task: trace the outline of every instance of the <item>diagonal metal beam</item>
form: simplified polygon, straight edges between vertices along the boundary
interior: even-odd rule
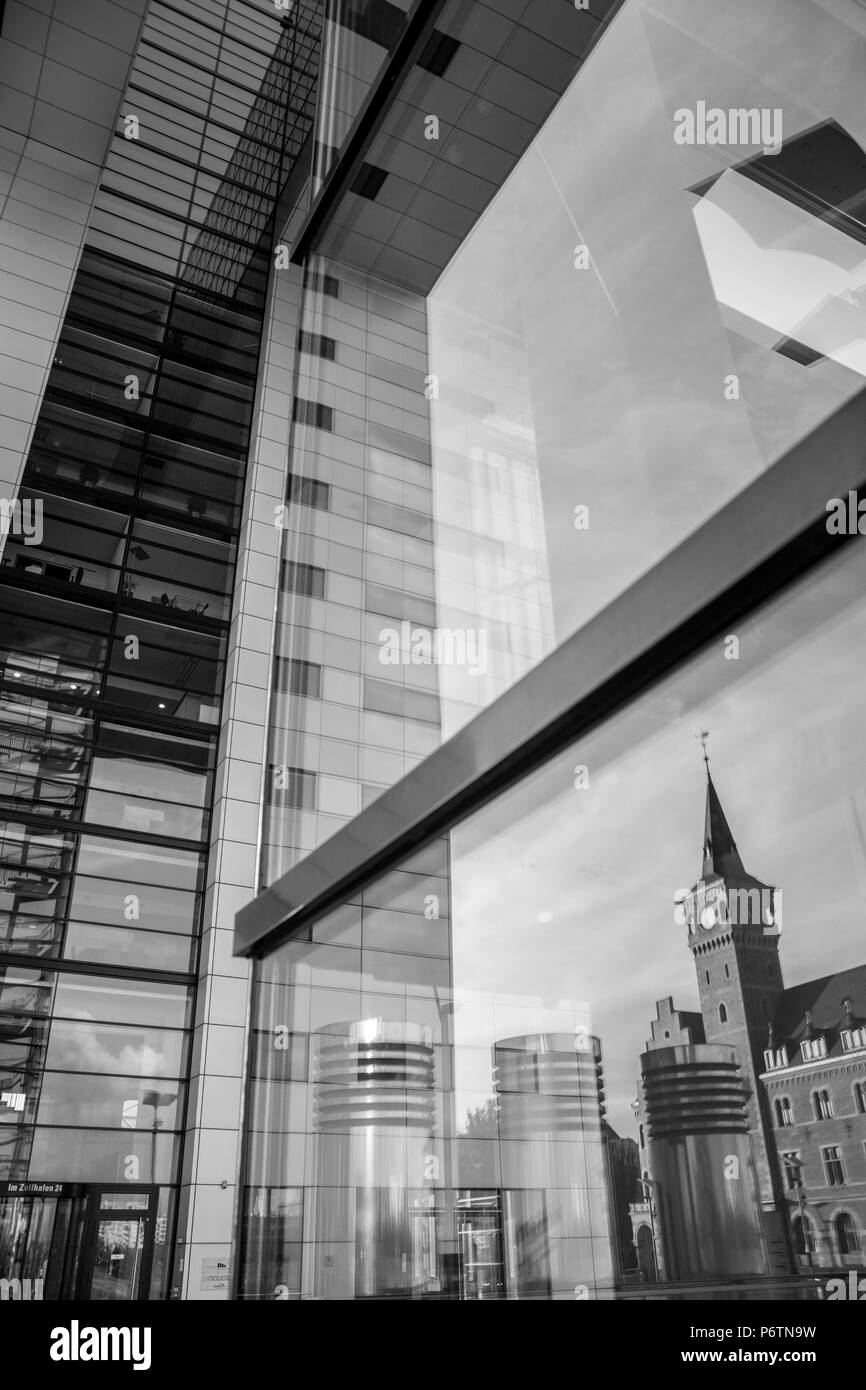
[[[259,955],[345,899],[354,889],[511,785],[700,651],[713,636],[761,605],[841,547],[862,540],[827,534],[826,500],[866,489],[866,388],[722,508],[675,549],[443,745],[235,915],[234,954]]]
[[[401,36],[378,78],[365,99],[338,157],[328,174],[300,230],[291,253],[291,263],[300,264],[312,253],[343,197],[350,189],[364,161],[367,153],[385,117],[428,42],[436,22],[449,0],[417,0]]]

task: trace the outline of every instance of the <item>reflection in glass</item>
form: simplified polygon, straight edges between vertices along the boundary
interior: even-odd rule
[[[89,1297],[92,1301],[113,1300],[132,1300],[140,1297],[139,1284],[144,1254],[146,1219],[127,1216],[123,1219],[113,1218],[99,1221],[97,1226],[95,1259]]]
[[[434,1053],[430,1029],[373,1018],[325,1027],[314,1038],[313,1102],[316,1131],[316,1188],[319,1198],[315,1258],[315,1294],[319,1297],[410,1297],[437,1284],[434,1194],[425,1183],[435,1126]]]
[[[256,1255],[243,1296],[271,1298],[300,1227],[306,1256],[290,1296],[491,1299],[667,1296],[814,1297],[810,1272],[857,1261],[866,1206],[866,966],[863,962],[861,887],[866,869],[866,748],[863,744],[859,654],[866,648],[866,557],[850,545],[741,626],[739,660],[726,662],[718,640],[575,745],[377,879],[311,927],[312,941],[288,941],[258,963],[244,1247]],[[296,1192],[294,1235],[281,1246],[266,1194],[287,1187]]]
[[[488,669],[474,676],[458,665],[441,668],[442,736],[450,736],[861,389],[866,368],[864,220],[866,126],[858,96],[864,81],[864,17],[855,7],[767,0],[759,6],[740,0],[721,9],[711,0],[629,0],[617,14],[506,182],[445,269],[428,299],[431,372],[438,384],[431,415],[438,622],[445,628],[478,628],[487,632]],[[783,144],[770,156],[747,137],[677,139],[681,111],[694,113],[700,99],[717,110],[777,112]]]
[[[49,1069],[177,1078],[183,1075],[185,1052],[185,1034],[177,1031],[131,1025],[121,1026],[80,1021],[57,1019],[52,1022],[46,1064]]]
[[[158,1100],[159,1129],[178,1130],[178,1101],[182,1102],[183,1087],[171,1089],[153,1078],[138,1078],[101,1075],[83,1075],[46,1071],[39,1098],[37,1123],[50,1125],[132,1129],[154,1131],[153,1102]]]
[[[176,1135],[122,1130],[117,1131],[38,1127],[34,1130],[28,1178],[35,1181],[94,1182],[120,1183],[124,1181],[148,1181],[168,1184],[173,1181],[179,1140]]]
[[[188,936],[175,935],[148,929],[149,923],[140,919],[133,928],[106,926],[83,922],[70,921],[66,930],[63,951],[65,959],[173,971],[184,974],[190,971],[195,954],[195,942]],[[158,925],[167,925],[157,917]]]
[[[102,977],[75,974],[59,976],[53,1010],[57,1017],[84,1019],[119,1020],[181,1028],[188,1023],[191,1003],[191,992],[181,985],[116,980]]]

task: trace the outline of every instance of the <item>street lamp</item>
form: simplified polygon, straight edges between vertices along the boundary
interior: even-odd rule
[[[177,1093],[161,1093],[154,1090],[143,1093],[142,1104],[153,1108],[154,1113],[151,1134],[151,1183],[155,1184],[156,1138],[158,1129],[162,1127],[162,1120],[158,1119],[157,1113],[159,1109],[166,1107],[177,1099]]]
[[[804,1248],[808,1270],[812,1271],[812,1258],[810,1229],[807,1225],[807,1218],[804,1206],[802,1186],[802,1170],[804,1165],[800,1159],[793,1157],[785,1156],[784,1161],[787,1169],[792,1173],[794,1183],[797,1193]]]

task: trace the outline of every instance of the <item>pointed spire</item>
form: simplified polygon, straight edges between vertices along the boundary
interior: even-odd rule
[[[744,876],[746,872],[711,777],[706,742],[709,734],[703,730],[696,736],[701,740],[707,773],[707,792],[703,850],[702,879],[733,875]]]

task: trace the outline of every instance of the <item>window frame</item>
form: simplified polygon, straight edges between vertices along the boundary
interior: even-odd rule
[[[815,1122],[820,1123],[836,1117],[831,1093],[828,1087],[823,1087],[812,1092],[813,1111]]]
[[[862,1254],[862,1243],[861,1234],[857,1224],[856,1216],[845,1207],[833,1215],[832,1223],[833,1237],[839,1257],[843,1258],[853,1255],[858,1256]],[[838,1225],[846,1217],[853,1228],[853,1248],[843,1250]],[[847,1245],[850,1238],[846,1236],[845,1241]]]
[[[821,1146],[820,1150],[825,1182],[828,1187],[838,1187],[845,1186],[847,1182],[840,1144]]]

